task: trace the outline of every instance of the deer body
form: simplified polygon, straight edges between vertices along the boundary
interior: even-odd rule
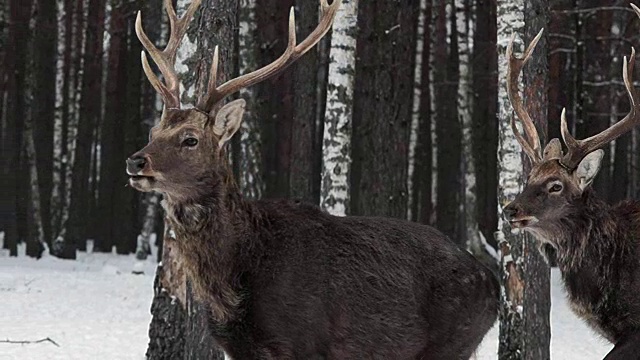
[[[528,45],[523,58],[513,57],[513,39],[507,50],[508,62],[508,95],[526,134],[521,135],[512,117],[512,128],[520,145],[531,161],[532,168],[523,191],[502,210],[513,228],[523,229],[534,234],[541,244],[541,248],[551,245],[556,251],[558,264],[572,310],[597,332],[616,346],[605,359],[628,360],[640,358],[640,202],[627,200],[611,206],[598,198],[591,185],[599,170],[604,153],[600,148],[630,130],[640,122],[640,100],[631,81],[635,60],[635,49],[623,63],[623,79],[630,102],[629,114],[608,129],[583,140],[576,139],[569,133],[564,110],[561,117],[561,132],[567,151],[564,151],[559,139],[551,139],[542,152],[539,136],[518,92],[517,81],[520,71],[531,55],[543,31]],[[631,4],[635,12],[640,16],[640,9]]]
[[[233,196],[232,204],[220,202],[221,210],[211,206],[174,204],[169,200],[164,204],[177,237],[176,244],[188,274],[193,281],[196,294],[211,310],[210,325],[212,334],[228,355],[235,359],[468,359],[496,319],[498,300],[498,284],[491,272],[433,228],[400,220],[371,217],[334,217],[311,205],[284,200],[248,202]],[[204,222],[191,222],[180,217],[200,211]]]
[[[468,359],[497,318],[499,282],[490,271],[432,227],[394,219],[332,216],[321,211],[318,207],[286,200],[249,202],[243,199],[234,181],[225,146],[241,125],[245,100],[236,100],[220,106],[225,96],[277,74],[314,46],[330,28],[340,2],[320,1],[322,15],[318,27],[301,43],[296,40],[293,10],[290,17],[288,46],[283,55],[271,64],[217,86],[218,50],[214,52],[209,80],[194,109],[181,109],[178,77],[173,67],[178,46],[190,20],[201,0],[194,0],[182,18],[178,18],[169,0],[164,1],[171,24],[171,36],[164,51],[156,49],[143,32],[140,14],[135,22],[138,36],[164,76],[164,83],[152,72],[144,52],[142,56],[143,69],[155,89],[162,95],[165,104],[160,123],[151,130],[149,144],[126,160],[131,186],[140,191],[157,191],[164,195],[163,207],[176,237],[174,246],[193,285],[195,296],[208,308],[210,330],[219,345],[234,359],[428,359],[449,360]]]

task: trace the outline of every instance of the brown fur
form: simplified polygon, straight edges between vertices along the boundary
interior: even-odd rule
[[[132,187],[142,191],[159,191],[165,195],[163,206],[176,236],[176,244],[186,272],[193,282],[195,294],[210,309],[210,329],[218,344],[234,359],[468,359],[497,318],[499,286],[495,276],[469,254],[432,227],[395,219],[368,217],[335,217],[323,212],[316,206],[288,200],[264,200],[252,202],[243,199],[233,179],[221,139],[231,137],[215,135],[213,125],[222,123],[197,110],[169,111],[161,125],[154,129],[149,144],[128,161]],[[187,137],[198,138],[197,146],[184,145]]]
[[[546,160],[534,166],[524,190],[505,210],[506,217],[516,226],[531,232],[543,243],[551,245],[557,251],[557,259],[568,295],[572,310],[596,331],[616,345],[608,359],[637,359],[640,352],[640,343],[628,344],[629,339],[637,339],[640,333],[640,244],[640,203],[633,201],[624,201],[612,206],[599,199],[589,185],[582,189],[575,172],[570,172],[556,160]],[[562,191],[554,191],[550,188],[555,184],[561,184]]]

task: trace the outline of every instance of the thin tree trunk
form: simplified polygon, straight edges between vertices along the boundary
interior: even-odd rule
[[[432,33],[433,23],[432,12],[433,8],[432,2],[427,1],[423,10],[424,14],[423,46],[421,64],[421,85],[420,98],[413,101],[418,101],[418,114],[416,136],[415,158],[412,184],[413,188],[412,194],[413,198],[412,220],[431,225],[432,211],[432,181],[433,177],[432,120],[432,86]]]
[[[41,214],[43,230],[43,237],[50,246],[52,239],[51,199],[53,176],[53,134],[56,82],[57,9],[56,1],[48,0],[37,0],[38,9],[36,17],[34,45],[34,59],[35,65],[33,99],[33,130],[36,140],[35,145],[40,195]]]
[[[44,229],[43,224],[41,195],[39,183],[37,158],[36,153],[36,148],[34,139],[33,122],[31,114],[24,117],[24,128],[25,154],[27,165],[29,169],[29,176],[30,180],[29,189],[29,196],[30,200],[29,209],[29,220],[30,228],[26,246],[26,255],[35,258],[40,258],[45,249]]]
[[[354,82],[356,57],[357,25],[353,19],[357,19],[358,9],[358,0],[345,0],[336,15],[334,22],[329,55],[330,59],[327,86],[327,96],[326,111],[324,119],[321,192],[320,206],[326,211],[334,215],[343,216],[349,213],[349,182],[351,155],[351,130],[353,111]]]
[[[421,115],[420,110],[422,92],[423,85],[430,86],[422,83],[423,78],[422,74],[424,53],[425,33],[427,0],[420,0],[420,5],[416,31],[416,42],[414,79],[413,88],[413,102],[409,144],[407,184],[408,195],[407,219],[417,221],[416,215],[418,212],[419,201],[415,194],[420,193],[419,188],[414,187],[414,181],[419,180],[420,175],[416,175],[416,150],[418,147],[418,137]],[[427,54],[427,63],[428,61],[428,52]]]
[[[247,103],[238,142],[240,147],[236,152],[238,161],[233,162],[238,165],[238,172],[240,188],[246,199],[260,199],[264,191],[262,168],[261,139],[261,131],[260,120],[257,116],[258,101],[256,92],[254,88],[240,90],[240,97],[244,98]],[[256,0],[241,0],[238,11],[239,32],[238,36],[239,46],[239,74],[244,74],[253,71],[259,67],[256,20]]]
[[[512,233],[510,225],[500,217],[501,232],[497,234],[502,252],[501,276],[503,289],[500,316],[499,359],[550,359],[549,347],[550,341],[549,318],[550,307],[549,268],[536,248],[535,241],[531,236],[517,235]],[[499,153],[500,186],[499,203],[503,207],[518,194],[529,169],[523,171],[521,150],[510,127],[510,119],[514,115],[506,93],[506,63],[505,53],[506,45],[514,32],[523,35],[527,44],[548,21],[547,3],[540,1],[525,4],[520,0],[513,0],[507,3],[502,3],[498,9],[498,27],[500,62],[500,84],[499,89],[500,111],[500,148]],[[543,144],[546,138],[546,125],[547,63],[546,40],[544,36],[537,47],[536,52],[525,69],[524,82],[524,100],[527,104],[532,118],[538,121],[537,125]],[[522,29],[522,23],[526,21],[526,28]],[[524,6],[525,12],[523,17],[521,10]]]
[[[413,92],[413,80],[416,28],[419,9],[419,3],[395,2],[376,2],[369,1],[359,3],[357,48],[352,141],[351,210],[352,214],[373,215],[383,215],[404,219],[407,215],[407,187],[408,148]]]

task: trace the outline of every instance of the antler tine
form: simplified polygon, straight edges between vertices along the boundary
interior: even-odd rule
[[[208,84],[207,93],[198,104],[198,108],[208,112],[212,110],[216,104],[227,96],[240,90],[265,80],[280,73],[317,44],[323,36],[327,33],[331,26],[342,0],[334,0],[332,4],[328,4],[327,0],[320,0],[322,15],[320,22],[314,31],[305,39],[301,43],[296,45],[295,17],[293,7],[291,8],[289,20],[289,34],[287,47],[283,54],[275,61],[257,70],[226,82],[218,87],[216,87],[217,80],[216,75],[218,70],[212,68]],[[214,64],[218,61],[214,53]]]
[[[518,77],[524,66],[530,58],[535,48],[543,33],[543,28],[531,42],[525,51],[521,59],[513,55],[513,44],[515,40],[515,33],[512,37],[507,48],[506,55],[508,59],[507,76],[507,92],[511,103],[522,125],[527,138],[520,133],[516,126],[514,117],[511,120],[511,126],[516,138],[525,152],[534,164],[542,160],[540,141],[536,127],[526,109],[518,90]]]
[[[630,111],[623,119],[600,133],[583,140],[577,140],[569,133],[564,116],[564,112],[561,118],[562,134],[563,138],[568,149],[567,153],[562,159],[562,164],[569,169],[574,169],[587,154],[605,145],[631,130],[640,122],[640,105],[636,91],[631,80],[633,75],[635,60],[635,50],[633,47],[628,62],[626,56],[624,57],[623,68],[623,77],[625,86],[630,103]],[[640,17],[640,9],[632,5]]]
[[[147,51],[158,67],[164,78],[165,82],[164,85],[152,71],[144,51],[141,56],[142,63],[144,72],[153,86],[161,95],[165,103],[165,107],[176,108],[180,107],[179,79],[174,67],[178,48],[185,34],[189,24],[194,14],[202,0],[193,0],[182,18],[178,18],[170,0],[164,1],[166,11],[169,18],[171,29],[170,38],[164,50],[160,51],[147,36],[142,27],[141,13],[138,12],[135,25],[136,34]]]

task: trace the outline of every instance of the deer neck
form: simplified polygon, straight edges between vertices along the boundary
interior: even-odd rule
[[[561,270],[565,271],[581,269],[588,269],[595,270],[599,264],[592,261],[605,261],[610,258],[616,250],[615,244],[618,232],[618,225],[610,206],[598,197],[593,189],[587,189],[582,195],[579,202],[572,213],[564,219],[560,220],[557,231],[558,253],[558,264]]]
[[[243,272],[242,264],[246,263],[242,258],[242,249],[247,247],[245,243],[251,241],[252,226],[251,215],[251,204],[243,200],[230,172],[227,178],[214,187],[215,191],[203,197],[186,201],[173,201],[169,198],[163,203],[170,225],[175,234],[179,257],[192,286],[196,298],[208,306],[214,318],[223,323],[233,319],[241,300],[240,295],[239,273]]]

